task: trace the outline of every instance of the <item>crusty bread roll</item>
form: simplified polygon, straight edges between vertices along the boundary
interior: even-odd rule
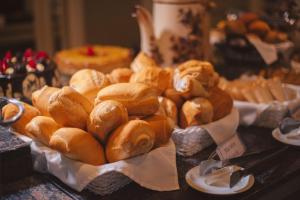
[[[26,130],[26,134],[31,136],[31,137],[36,139],[46,145],[49,146],[50,139],[52,135],[55,131],[61,127],[61,126],[56,123],[51,117],[43,116],[36,116],[27,124],[25,128]]]
[[[185,62],[178,67],[175,71],[174,78],[174,89],[182,93],[183,93],[186,98],[197,97],[207,97],[208,95],[209,89],[213,88],[214,87],[218,84],[219,76],[214,70],[213,66],[208,62],[201,61],[195,60],[192,60]]]
[[[164,96],[171,100],[176,104],[178,110],[179,109],[180,109],[185,100],[184,99],[181,93],[177,91],[174,89],[168,89],[164,92],[163,96]]]
[[[158,110],[156,114],[161,115],[167,116],[168,117],[172,120],[174,124],[177,124],[178,120],[178,113],[176,105],[173,101],[165,97],[159,97],[159,103],[160,105]]]
[[[94,108],[90,114],[89,116],[88,125],[88,131],[93,134],[96,138],[100,139],[104,144],[110,132],[122,124],[127,122],[128,120],[128,114],[126,108],[119,102],[112,100],[107,100],[102,102],[101,102],[96,106]]]
[[[131,64],[131,68],[135,73],[141,71],[142,69],[154,67],[158,67],[157,63],[149,56],[145,53],[144,52],[140,52],[136,57]]]
[[[63,126],[80,128],[85,130],[87,120],[93,106],[92,106],[91,102],[71,87],[65,86],[60,90],[56,92],[50,97],[49,102],[48,110],[52,118],[59,124]]]
[[[133,157],[142,154],[149,152],[152,148],[154,144],[155,140],[155,132],[147,122],[140,120],[133,120],[126,123],[118,128],[114,131],[113,131],[108,140],[106,147],[106,157],[109,162],[113,162]]]
[[[88,99],[93,103],[96,96],[99,90],[109,85],[110,83],[109,79],[102,73],[98,71],[91,69],[83,69],[78,71],[70,78],[69,85],[77,91]]]
[[[48,111],[48,107],[49,103],[48,102],[50,98],[51,95],[59,90],[59,88],[51,87],[50,87],[46,85],[42,88],[32,93],[32,102],[33,106],[37,108],[41,113],[42,115],[46,116],[50,116],[49,112]]]
[[[265,22],[261,20],[256,20],[252,22],[251,22],[248,27],[248,30],[249,32],[254,34],[258,36],[263,39],[268,33],[271,29],[269,25]]]
[[[210,92],[208,99],[211,104],[212,104],[213,108],[213,121],[215,121],[224,117],[230,113],[232,109],[233,105],[233,101],[231,97],[228,93],[217,87],[214,87]]]
[[[103,149],[100,143],[89,133],[77,128],[61,128],[54,132],[50,140],[50,147],[54,149],[59,151],[69,158],[93,165],[101,165],[105,163],[105,157]]]
[[[140,83],[117,83],[119,84],[114,84],[104,88],[100,90],[95,100],[95,106],[102,101],[107,100],[115,100],[121,102],[127,109],[129,115],[133,115],[142,116],[154,114],[158,109],[159,106],[158,97],[156,93],[156,90],[144,84]]]
[[[144,120],[149,123],[149,124],[154,131],[155,133],[155,142],[154,146],[157,147],[167,143],[169,140],[171,136],[173,130],[175,126],[174,122],[169,118],[167,116],[159,115],[153,115],[151,116],[144,119]]]
[[[34,107],[28,104],[24,103],[22,103],[24,107],[24,112],[20,118],[19,120],[12,124],[12,128],[17,132],[21,134],[27,135],[26,132],[25,128],[27,124],[28,123],[35,117],[39,115],[41,115],[40,111]],[[2,109],[2,115],[4,120],[7,120],[11,118],[17,114],[19,112],[18,107],[12,104],[6,104]]]
[[[118,69],[114,69],[110,74],[107,74],[107,76],[111,83],[115,84],[116,83],[124,83],[129,82],[130,78],[133,73],[133,72],[131,69],[127,68],[116,68]]]
[[[199,97],[200,98],[195,98],[187,101],[183,104],[180,115],[180,126],[183,128],[194,125],[199,125],[206,124],[212,122],[213,118],[213,107],[212,105],[207,99]]]
[[[169,86],[171,78],[169,73],[163,69],[159,68],[146,68],[134,74],[133,74],[130,79],[130,83],[143,83],[148,85],[156,89],[158,95],[161,95]]]

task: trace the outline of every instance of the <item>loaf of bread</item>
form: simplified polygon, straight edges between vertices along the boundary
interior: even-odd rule
[[[41,115],[40,111],[34,107],[28,104],[24,103],[22,103],[24,107],[24,112],[21,116],[19,120],[12,124],[12,128],[17,132],[21,134],[27,135],[26,132],[25,128],[28,123],[35,117],[39,115]],[[2,109],[2,115],[4,120],[6,120],[10,119],[16,115],[19,112],[18,107],[12,104],[6,104]]]
[[[195,98],[187,101],[183,104],[180,115],[180,126],[183,128],[194,125],[199,125],[206,124],[212,122],[213,118],[213,107],[212,105],[207,99],[199,97],[200,98]]]
[[[50,140],[50,147],[54,149],[59,151],[69,158],[93,165],[101,165],[105,163],[105,157],[103,149],[100,143],[89,133],[77,128],[61,128],[54,132]]]
[[[180,109],[184,102],[185,101],[184,98],[181,93],[177,91],[174,89],[168,89],[164,92],[163,96],[164,96],[171,100],[176,104],[178,110],[179,109]]]
[[[54,93],[60,89],[58,88],[53,87],[45,86],[44,87],[32,93],[32,102],[33,106],[37,108],[41,113],[42,115],[46,116],[50,116],[49,111],[48,113],[48,108],[50,96]]]
[[[102,73],[98,71],[91,69],[83,69],[78,71],[74,74],[73,75],[70,80],[69,85],[77,91],[88,99],[93,103],[96,96],[99,90],[109,85],[110,83],[109,79]]]
[[[126,108],[120,103],[116,101],[112,100],[101,101],[98,105],[96,105],[92,111],[89,116],[88,125],[88,132],[92,133],[95,137],[99,139],[104,143],[109,135],[110,132],[115,129],[122,124],[127,122],[128,120],[128,114]]]
[[[153,59],[145,53],[144,52],[140,52],[136,57],[131,64],[131,68],[135,73],[140,71],[146,68],[157,67],[159,67],[158,66],[154,59]]]
[[[173,121],[174,124],[177,124],[178,120],[178,113],[176,105],[173,101],[165,97],[159,97],[159,105],[160,103],[159,109],[156,114],[165,116],[169,118]]]
[[[91,102],[71,87],[66,86],[56,92],[50,97],[49,102],[48,110],[52,118],[59,124],[63,126],[70,127],[74,127],[84,129],[86,128],[86,123],[93,106]]]
[[[220,119],[224,117],[230,113],[233,107],[233,101],[231,97],[228,93],[221,89],[217,87],[215,87],[210,91],[208,99],[211,104],[212,104],[213,108],[213,121],[219,120]]]
[[[49,146],[50,139],[53,133],[60,128],[62,127],[56,123],[51,117],[43,116],[36,116],[27,124],[25,128],[26,130],[26,134],[33,138],[34,138],[39,141],[48,146]]]
[[[124,83],[129,82],[130,78],[133,73],[134,72],[130,69],[128,68],[116,68],[118,69],[114,69],[111,73],[107,75],[108,78],[112,84],[119,83]]]
[[[119,84],[114,84],[104,88],[100,90],[97,96],[95,101],[95,105],[105,100],[115,100],[121,102],[127,109],[129,115],[144,116],[154,114],[158,110],[159,106],[158,97],[155,89],[145,84],[139,83],[117,83]]]
[[[155,133],[147,122],[140,120],[133,120],[124,124],[118,128],[114,131],[113,131],[108,140],[106,147],[106,157],[109,162],[113,162],[129,158],[146,153],[150,151],[154,145],[155,139]]]

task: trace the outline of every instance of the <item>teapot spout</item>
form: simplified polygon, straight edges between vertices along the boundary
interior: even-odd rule
[[[133,13],[133,17],[136,17],[139,26],[140,32],[140,43],[141,51],[142,51],[150,56],[152,56],[152,51],[156,46],[156,40],[154,34],[154,29],[152,20],[152,16],[149,11],[145,8],[141,6],[137,5],[136,7],[135,5],[135,13]]]

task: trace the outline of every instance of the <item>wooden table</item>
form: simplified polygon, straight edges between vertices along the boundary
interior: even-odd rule
[[[218,196],[205,194],[197,191],[188,186],[184,178],[187,171],[198,164],[203,160],[207,158],[216,147],[212,146],[191,157],[185,158],[177,155],[177,163],[180,185],[180,190],[168,192],[162,192],[152,191],[141,187],[137,184],[133,182],[116,192],[110,195],[101,197],[93,194],[87,190],[79,193],[69,188],[52,176],[50,175],[36,173],[29,177],[7,185],[2,189],[3,193],[0,199],[77,199],[81,200],[90,199],[108,199],[137,200],[139,199],[150,200],[189,199],[189,200],[240,199],[262,199],[266,200],[270,199],[274,200],[279,199],[299,199],[300,193],[300,148],[290,147],[284,155],[274,158],[271,162],[265,163],[263,167],[255,174],[255,184],[250,190],[244,193],[232,196]],[[247,154],[259,151],[270,149],[266,152],[252,155],[238,159],[236,163],[244,167],[262,158],[274,150],[284,145],[274,140],[271,135],[271,130],[262,128],[252,127],[240,127],[238,131],[247,147]]]

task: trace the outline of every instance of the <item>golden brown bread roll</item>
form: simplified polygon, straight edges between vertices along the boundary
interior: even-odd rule
[[[118,68],[116,69],[115,69],[109,74],[106,76],[109,78],[110,82],[114,84],[117,83],[124,83],[129,82],[130,78],[133,73],[133,71],[131,69],[127,68]]]
[[[69,158],[93,165],[101,165],[105,163],[105,157],[103,149],[100,143],[95,139],[94,139],[92,135],[80,129],[76,128],[61,128],[54,132],[50,140],[50,147],[54,149],[59,151]]]
[[[52,118],[59,124],[63,126],[80,128],[85,130],[87,120],[93,106],[92,106],[91,102],[71,87],[65,86],[60,90],[56,92],[50,97],[49,102],[48,110]]]
[[[49,146],[50,139],[53,134],[57,129],[61,128],[61,126],[56,123],[51,117],[43,116],[36,116],[27,124],[25,128],[26,130],[26,134],[31,136],[31,137],[36,139],[48,146]]]
[[[173,101],[165,97],[159,97],[159,105],[160,103],[159,109],[156,114],[158,115],[162,115],[168,117],[172,120],[174,124],[177,124],[178,120],[178,113],[176,105]]]
[[[117,83],[119,84],[114,84],[104,88],[100,90],[95,100],[95,106],[102,101],[107,100],[115,100],[121,102],[127,109],[129,115],[133,115],[142,116],[154,114],[158,110],[159,106],[158,97],[155,89],[148,86],[148,85],[140,83]]]
[[[135,73],[141,71],[142,69],[154,67],[158,67],[157,63],[149,56],[145,53],[144,52],[140,52],[136,57],[131,64],[131,68]]]
[[[157,90],[157,94],[160,95],[169,87],[171,78],[169,73],[163,69],[159,68],[146,68],[134,74],[133,74],[130,79],[130,83],[143,83],[148,85],[156,89]]]
[[[149,123],[149,124],[154,131],[155,133],[155,142],[154,146],[157,147],[167,143],[169,140],[171,136],[173,130],[175,126],[174,122],[167,117],[168,116],[158,115],[153,115],[151,116],[144,119],[144,120]]]
[[[213,66],[208,62],[201,61],[196,60],[192,60],[185,62],[178,67],[175,71],[174,78],[174,89],[184,94],[184,96],[188,98],[193,97],[207,97],[208,95],[209,90],[214,87],[218,84],[219,77],[218,75],[214,70]]]
[[[198,97],[200,98],[195,98],[187,101],[183,104],[180,115],[180,126],[183,128],[194,125],[199,125],[206,124],[212,122],[213,118],[213,107],[212,105],[207,99]]]
[[[208,99],[212,105],[213,107],[213,121],[220,119],[224,117],[230,113],[232,109],[233,105],[233,101],[231,97],[228,93],[217,87],[214,87],[210,92]]]
[[[178,110],[179,109],[180,109],[185,100],[184,99],[182,96],[182,94],[174,89],[167,89],[164,93],[163,95],[174,102],[176,105]]]
[[[48,111],[49,100],[51,95],[59,90],[59,88],[52,87],[46,86],[44,86],[44,87],[32,93],[32,102],[33,106],[37,108],[41,113],[42,115],[46,116],[50,116],[49,112]]]
[[[110,136],[107,143],[106,148],[106,157],[109,162],[113,162],[133,157],[142,154],[146,153],[150,151],[154,145],[155,139],[155,132],[148,123],[142,120],[133,120],[124,124],[115,130]]]
[[[73,75],[70,80],[69,85],[77,91],[88,99],[93,103],[96,96],[99,90],[109,85],[110,83],[109,79],[102,73],[98,71],[90,69],[82,69],[73,74]]]
[[[12,124],[12,128],[17,132],[21,134],[27,135],[26,132],[25,128],[28,123],[35,117],[39,115],[41,115],[40,111],[34,107],[28,104],[24,103],[22,103],[24,107],[24,112],[21,116],[19,120]],[[2,109],[2,115],[4,120],[7,120],[11,118],[17,114],[19,112],[18,107],[12,104],[6,104]]]
[[[173,82],[173,78],[175,70],[175,68],[170,67],[166,67],[164,68],[163,68],[166,73],[168,74],[169,78],[168,83],[169,81],[167,89],[174,89]]]
[[[97,105],[96,105],[92,111],[89,116],[88,125],[88,131],[94,135],[95,137],[99,139],[104,143],[109,135],[110,132],[122,124],[127,122],[128,120],[128,114],[126,108],[120,103],[116,101],[112,100],[108,100],[101,102]]]
[[[261,20],[256,20],[251,23],[250,23],[248,27],[248,31],[251,33],[253,33],[261,38],[265,38],[265,37],[271,29],[267,23]]]

